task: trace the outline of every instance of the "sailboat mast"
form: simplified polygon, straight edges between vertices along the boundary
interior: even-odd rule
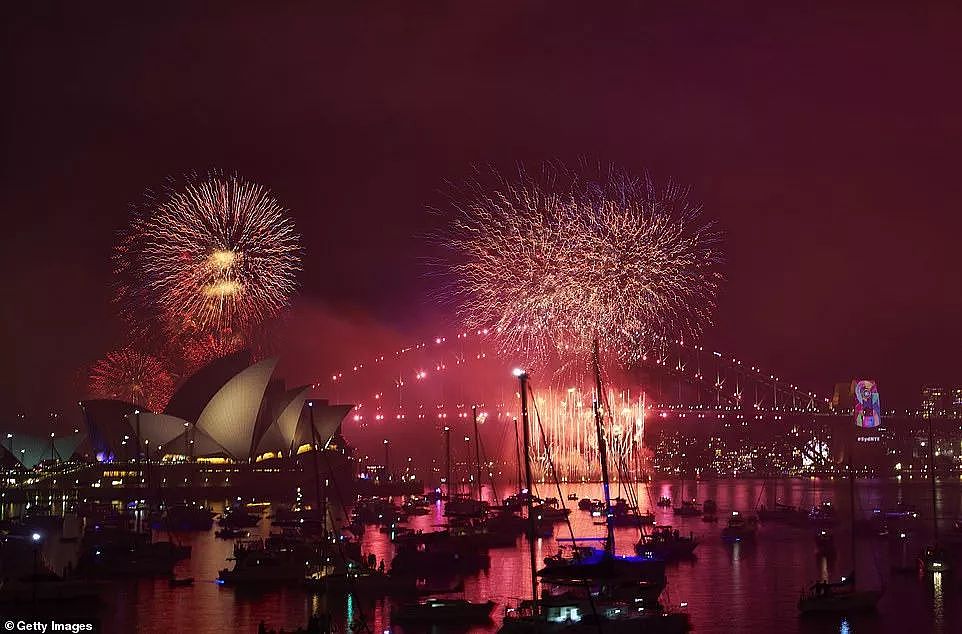
[[[934,544],[937,545],[939,537],[938,534],[937,511],[936,488],[934,456],[934,438],[933,431],[932,416],[930,415],[928,421],[929,464],[929,472],[931,488],[932,502],[933,531],[934,533]]]
[[[311,442],[313,449],[313,465],[317,503],[317,509],[319,514],[322,528],[322,535],[324,543],[327,544],[327,506],[326,491],[322,491],[321,479],[318,461],[318,454],[321,449],[319,445],[314,420],[314,405],[313,401],[308,401],[309,420],[311,431]]]
[[[535,547],[535,517],[533,507],[533,491],[532,474],[530,460],[530,441],[529,422],[527,406],[527,390],[528,374],[522,370],[516,370],[515,374],[519,377],[520,385],[521,411],[522,415],[525,482],[527,490],[526,503],[528,518],[528,537],[530,560],[533,614],[538,615],[537,567]]]
[[[472,411],[473,423],[474,429],[475,447],[476,480],[478,503],[482,502],[482,488],[481,473],[480,450],[480,441],[478,425],[477,410],[477,405],[472,405]]]
[[[450,427],[446,426],[444,427],[446,454],[446,470],[447,496],[448,500],[452,500],[451,483],[451,460],[450,437]]]
[[[610,484],[607,461],[607,452],[603,428],[602,401],[603,391],[601,378],[598,341],[596,336],[593,343],[593,362],[595,378],[596,396],[594,403],[594,410],[603,485],[603,490],[605,506],[607,537],[605,545],[605,552],[610,555],[614,553],[614,535],[611,514]]]
[[[856,550],[855,527],[855,486],[854,459],[849,465],[849,486],[850,508],[850,534],[851,532],[850,544],[852,555],[852,587],[854,591],[856,581],[857,555]],[[853,444],[853,452],[854,450],[854,442]],[[852,457],[850,452],[850,459]]]
[[[519,433],[518,418],[513,418],[516,441],[515,446],[517,455],[516,466],[516,480],[518,487],[519,492],[522,487],[522,479],[521,466],[522,462],[521,451],[521,443]]]

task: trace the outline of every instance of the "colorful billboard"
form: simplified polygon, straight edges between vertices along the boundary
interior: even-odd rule
[[[855,400],[855,405],[854,409],[856,425],[863,428],[874,428],[879,426],[881,422],[881,417],[880,404],[877,383],[871,380],[860,380],[858,381],[853,381],[853,389]]]

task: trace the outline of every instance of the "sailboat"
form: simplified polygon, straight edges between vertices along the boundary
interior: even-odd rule
[[[856,565],[857,555],[855,539],[855,475],[854,462],[849,451],[849,476],[850,517],[852,564],[852,572],[835,583],[819,581],[814,584],[799,598],[798,609],[802,614],[813,613],[845,613],[874,610],[882,595],[880,590],[861,590],[856,587]],[[852,448],[854,451],[855,437],[852,438]]]
[[[537,572],[535,557],[536,547],[535,524],[530,497],[527,502],[529,516],[528,539],[530,555],[532,598],[507,611],[500,632],[509,634],[550,632],[571,633],[604,631],[609,633],[630,632],[648,632],[658,634],[679,634],[689,630],[688,615],[664,612],[657,600],[666,583],[663,561],[644,557],[621,557],[614,554],[614,534],[611,520],[611,502],[606,449],[602,424],[601,401],[603,396],[598,358],[598,347],[595,341],[594,359],[597,394],[595,412],[607,523],[607,533],[603,550],[592,549],[566,561],[558,561]],[[528,374],[516,369],[515,374],[520,380],[522,423],[524,431],[524,462],[527,487],[531,491],[530,440],[527,406]],[[538,577],[553,585],[566,588],[562,594],[538,596]]]
[[[947,572],[952,568],[948,554],[939,542],[935,472],[934,457],[934,443],[932,419],[930,415],[928,429],[929,459],[929,477],[931,485],[933,529],[933,544],[924,547],[918,558],[919,569],[924,572]]]

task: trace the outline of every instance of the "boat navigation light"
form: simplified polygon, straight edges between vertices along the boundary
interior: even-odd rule
[[[34,542],[39,542],[41,538],[41,537],[40,533],[34,532],[31,537]]]

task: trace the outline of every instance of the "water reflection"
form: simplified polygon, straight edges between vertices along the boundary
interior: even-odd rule
[[[750,512],[760,500],[770,505],[776,497],[782,503],[809,507],[829,498],[847,520],[848,498],[847,481],[808,480],[683,482],[657,481],[641,497],[643,507],[650,506],[659,525],[671,525],[700,539],[695,560],[668,565],[669,588],[662,599],[677,609],[683,602],[698,634],[733,631],[794,633],[919,631],[962,632],[962,596],[958,580],[934,574],[931,579],[919,577],[914,558],[932,526],[924,516],[911,534],[859,538],[858,581],[861,587],[877,587],[880,571],[887,590],[879,606],[879,616],[831,617],[812,621],[798,618],[796,604],[800,589],[819,579],[835,579],[850,572],[851,556],[847,528],[839,526],[836,533],[837,563],[814,555],[812,530],[775,524],[762,524],[754,541],[726,544],[721,538],[722,525],[674,515],[672,509],[655,505],[662,494],[679,506],[681,499],[716,500],[721,518],[733,511]],[[391,601],[362,596],[313,594],[295,586],[247,591],[213,584],[219,570],[230,565],[232,542],[215,539],[212,532],[177,534],[176,541],[193,547],[192,558],[179,563],[174,574],[197,579],[194,587],[172,590],[165,579],[147,579],[115,583],[100,613],[106,632],[255,631],[261,621],[275,629],[303,627],[309,612],[330,612],[341,631],[363,621],[373,633],[391,629]],[[494,611],[495,624],[472,632],[492,631],[502,618],[504,607],[531,595],[527,544],[520,539],[516,548],[491,549],[491,571],[465,578],[463,597],[470,600],[494,600],[500,605]],[[928,482],[858,482],[861,512],[870,513],[872,508],[893,508],[898,500],[925,510],[930,502]],[[390,536],[370,526],[363,537],[362,550],[389,564],[395,553]],[[586,513],[575,509],[570,516],[577,537],[600,537],[605,531]],[[958,481],[940,483],[945,516],[956,517],[962,502]],[[554,537],[536,542],[536,561],[557,552],[561,538],[570,536],[563,524],[557,524]],[[446,522],[440,506],[434,505],[429,515],[411,518],[408,527],[429,531]],[[639,533],[635,529],[617,528],[618,553],[631,554]],[[569,485],[580,497],[600,497],[599,485]],[[263,537],[270,529],[265,520],[254,533]],[[911,567],[911,574],[892,574],[898,566]]]
[[[933,632],[940,633],[944,631],[944,607],[943,584],[943,572],[936,571],[932,573],[932,585],[933,593],[932,597],[933,609]]]

